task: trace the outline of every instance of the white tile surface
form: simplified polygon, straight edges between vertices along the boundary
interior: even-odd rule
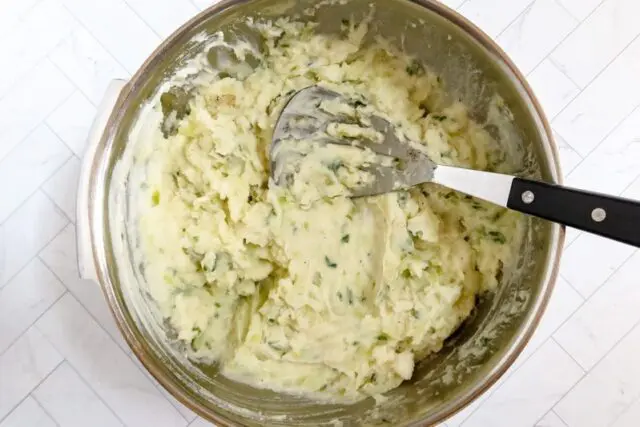
[[[63,214],[39,189],[30,199],[13,213],[0,228],[0,289],[33,258],[38,252],[43,247],[61,231],[68,222]]]
[[[561,275],[573,285],[583,297],[588,298],[632,255],[635,249],[630,246],[584,232],[578,237],[564,253],[564,260],[561,269]],[[595,253],[599,254],[598,262],[584,263],[584,259]]]
[[[0,223],[7,219],[14,210],[19,206],[52,175],[58,170],[71,155],[70,151],[47,126],[41,125],[21,144],[6,157],[0,164],[0,192],[3,198],[3,202],[0,206]]]
[[[165,0],[161,2],[153,0],[126,0],[127,4],[140,16],[143,17],[144,21],[158,34],[162,37],[167,37],[180,26],[200,11],[195,5],[188,0]]]
[[[0,420],[6,415],[17,405],[43,380],[62,362],[62,357],[37,329],[31,328],[0,356],[0,397]]]
[[[633,40],[640,32],[636,18],[640,12],[640,3],[635,0],[607,0],[592,14],[562,43],[558,47],[551,56],[553,62],[581,87],[584,87]],[[588,46],[589,50],[587,56],[578,50],[582,46]]]
[[[567,180],[568,185],[581,188],[587,188],[591,190],[606,193],[619,194],[637,177],[640,166],[640,108],[638,108],[624,120],[593,152],[588,158],[572,171]]]
[[[640,37],[627,48],[589,85],[559,114],[553,122],[555,130],[582,156],[586,156],[620,123],[640,104],[640,85],[636,85],[637,77],[640,72]]]
[[[134,72],[154,49],[161,39],[123,0],[105,0],[90,2],[83,0],[61,0],[73,14],[93,35],[106,49],[110,53],[115,56],[128,72]]]
[[[24,400],[0,423],[0,427],[56,427],[56,424],[42,408],[32,397],[29,396]]]
[[[213,425],[212,424],[205,420],[199,417],[198,416],[190,425],[189,423],[189,427],[210,427]]]
[[[94,105],[98,105],[110,81],[116,78],[127,78],[129,74],[83,26],[77,26],[50,54],[51,60],[83,92]]]
[[[581,163],[584,159],[570,146],[569,146],[563,138],[554,131],[554,139],[558,149],[563,176],[566,177],[573,171],[575,167]]]
[[[75,223],[76,215],[76,209],[77,187],[80,170],[80,162],[77,157],[71,156],[48,181],[43,184],[43,190],[66,215],[71,221]]]
[[[568,35],[570,31],[578,25],[578,21],[574,18],[555,0],[536,0],[513,22],[501,33],[497,40],[501,46],[511,57],[522,72],[528,74]]]
[[[511,23],[534,2],[531,0],[512,0],[501,2],[498,8],[495,0],[468,0],[458,8],[459,12],[479,26],[488,34],[493,37],[498,36]]]
[[[43,0],[35,5],[23,18],[17,21],[17,25],[11,31],[11,37],[0,37],[0,50],[6,58],[12,58],[11,66],[0,67],[0,97],[6,93],[25,72],[31,71],[36,64],[40,62],[59,41],[69,32],[75,23],[72,17],[57,0]],[[1,11],[4,15],[4,1]]]
[[[553,340],[549,340],[535,353],[527,363],[523,366],[489,398],[482,405],[462,426],[467,427],[483,427],[487,426],[498,427],[503,426],[507,427],[530,426],[547,413],[562,397],[583,375],[583,371]]]
[[[638,273],[640,269],[640,252],[636,251],[633,256],[622,265],[597,292],[592,295],[585,303],[554,335],[560,345],[585,369],[591,369],[640,319],[640,286],[638,286]]]
[[[73,86],[49,60],[45,60],[37,64],[16,86],[14,86],[4,97],[0,97],[0,161],[32,131],[40,124],[42,120],[72,93]],[[33,102],[36,98],[39,102]]]
[[[83,156],[87,137],[94,117],[96,113],[96,109],[80,91],[76,91],[51,114],[46,120],[48,126],[73,152],[79,159]]]
[[[118,329],[106,303],[99,285],[90,281],[80,279],[77,264],[75,226],[69,225],[40,252],[40,257],[43,261],[82,305],[87,309],[96,320],[109,334],[121,348],[130,351]]]
[[[640,366],[637,362],[637,355],[640,350],[640,327],[636,326],[625,338],[568,393],[556,407],[557,414],[566,422],[569,427],[597,427],[610,425],[624,413],[626,409],[640,397]]]
[[[34,390],[33,394],[42,407],[47,411],[60,427],[119,427],[124,426],[68,363],[64,362],[56,368],[54,372]]]
[[[637,427],[638,423],[640,419],[640,400],[635,400],[637,401],[623,413],[611,426],[614,427]]]
[[[579,88],[548,59],[544,59],[528,76],[528,80],[543,107],[548,119],[551,120],[579,93]]]
[[[36,324],[37,328],[53,343],[63,356],[94,389],[101,399],[114,410],[125,424],[140,426],[151,425],[158,427],[186,426],[187,422],[178,412],[160,393],[109,336],[91,317],[72,295],[67,294],[54,305]]]
[[[440,2],[444,4],[453,9],[456,9],[463,4],[466,0],[440,0]]]
[[[543,418],[535,424],[535,427],[567,427],[561,418],[555,413],[555,412],[551,411],[546,414],[544,418]]]
[[[24,332],[31,326],[33,322],[51,306],[65,292],[65,288],[40,260],[34,259],[4,287],[0,290],[0,354],[4,351]]]
[[[584,300],[576,290],[565,280],[559,276],[551,298],[538,328],[525,348],[514,364],[515,368],[519,366],[527,360],[539,347],[543,345],[552,334],[583,304]]]
[[[566,250],[583,232],[579,230],[570,227],[566,227],[565,249]]]
[[[566,9],[577,19],[582,21],[594,11],[604,0],[558,0],[561,5]]]
[[[215,0],[0,0],[0,47],[8,66],[0,67],[0,427],[34,427],[107,425],[204,427],[210,425],[167,394],[138,363],[120,335],[98,285],[79,279],[76,262],[74,193],[86,137],[106,85],[113,78],[129,76],[166,35],[199,9],[209,6]],[[443,0],[452,7],[459,9],[504,46],[527,76],[553,126],[566,183],[576,186],[640,199],[640,36],[640,27],[636,24],[640,3],[633,0]],[[637,427],[640,423],[640,384],[637,359],[640,348],[640,287],[638,283],[640,255],[633,249],[568,229],[560,278],[536,333],[518,359],[496,385],[447,423],[448,427],[470,426],[583,427]],[[583,380],[580,367],[588,371]]]
[[[0,16],[0,36],[1,36],[15,30],[23,22],[23,18],[39,0],[4,0],[2,4],[3,6],[3,12]]]

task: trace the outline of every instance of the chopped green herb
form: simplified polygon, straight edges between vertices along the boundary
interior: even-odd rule
[[[276,342],[272,341],[268,341],[267,344],[273,349],[280,352],[287,352],[289,349],[289,347],[285,345],[284,346]]]
[[[419,319],[419,311],[414,308],[412,308],[410,312],[413,318],[414,317],[415,319]]]
[[[364,384],[368,384],[370,383],[375,384],[377,379],[377,376],[375,372],[374,372],[365,379]]]
[[[327,390],[328,386],[329,385],[325,384],[319,389],[320,392],[325,391]]]
[[[410,65],[406,67],[406,72],[411,76],[420,75],[424,74],[425,70],[421,63],[417,60],[413,60]]]
[[[322,283],[322,275],[318,272],[316,272],[312,280],[313,285],[318,286]]]
[[[353,293],[351,289],[349,288],[347,288],[347,300],[349,305],[353,305],[354,299]]]
[[[431,118],[437,121],[443,121],[447,119],[447,116],[445,115],[432,115]]]
[[[343,300],[343,296],[342,292],[338,291],[336,294],[339,300],[341,301]]]
[[[342,236],[341,241],[343,243],[349,243],[350,237],[350,235],[348,234],[346,234]]]
[[[214,304],[216,308],[220,308],[221,306],[222,305],[218,302],[215,302]]]
[[[160,194],[157,190],[153,192],[152,197],[152,202],[153,206],[155,206],[159,205],[160,201]]]
[[[424,102],[419,104],[419,109],[423,111],[423,113],[421,117],[423,118],[427,117],[430,113],[430,110],[428,106]]]
[[[495,277],[497,281],[497,282],[501,282],[504,275],[504,263],[501,261],[503,260],[499,260],[498,264],[498,268]]]
[[[495,213],[492,218],[492,221],[495,222],[502,218],[506,212],[506,209],[501,209]]]
[[[410,269],[407,268],[402,271],[402,277],[405,278],[410,278],[412,275]]]
[[[451,191],[444,195],[445,199],[450,199],[455,197],[456,195],[456,193]]]
[[[325,256],[325,261],[326,265],[330,268],[336,268],[338,264],[333,261],[327,256]]]
[[[342,167],[343,167],[343,162],[339,160],[336,160],[332,162],[326,167],[330,170],[335,173]]]
[[[489,233],[488,231],[488,236],[495,242],[501,244],[507,243],[506,242],[506,238],[503,233],[502,233],[498,231],[490,231]]]
[[[383,333],[382,333],[377,336],[377,340],[380,341],[384,342],[388,341],[389,337],[387,334]]]

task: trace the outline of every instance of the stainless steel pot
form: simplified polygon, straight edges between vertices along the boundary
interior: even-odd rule
[[[153,96],[164,79],[198,51],[199,46],[191,37],[203,31],[233,30],[237,19],[248,16],[260,17],[293,16],[310,7],[311,14],[301,14],[301,19],[312,19],[320,23],[318,31],[329,32],[338,31],[342,18],[363,18],[373,11],[373,33],[384,36],[423,61],[444,77],[447,92],[468,104],[478,121],[487,118],[490,98],[497,93],[502,97],[513,118],[500,129],[491,129],[507,149],[531,153],[528,171],[549,182],[559,183],[561,177],[557,154],[548,124],[539,105],[522,75],[493,41],[465,19],[438,3],[427,0],[349,0],[317,2],[313,0],[226,0],[204,11],[180,28],[159,47],[128,82],[114,82],[108,91],[94,124],[83,164],[78,199],[78,230],[79,262],[82,276],[100,283],[120,330],[138,358],[162,385],[187,406],[205,418],[222,425],[276,426],[285,425],[431,425],[443,420],[463,408],[490,387],[513,362],[530,338],[542,315],[555,281],[564,234],[560,226],[532,219],[519,259],[519,273],[503,279],[499,292],[479,299],[477,310],[449,340],[442,351],[419,364],[413,379],[390,393],[387,402],[376,405],[372,399],[351,405],[324,405],[239,384],[215,374],[214,368],[192,364],[168,345],[160,324],[150,318],[150,302],[131,273],[137,268],[129,260],[131,227],[122,227],[122,233],[114,233],[119,216],[112,201],[128,188],[113,186],[114,169],[125,152],[127,137],[143,103]]]

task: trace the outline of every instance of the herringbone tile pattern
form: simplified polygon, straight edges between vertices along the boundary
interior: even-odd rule
[[[137,362],[119,334],[96,284],[78,279],[75,242],[75,187],[88,128],[109,79],[130,76],[158,43],[193,14],[211,3],[207,0],[0,0],[0,237],[0,427],[89,426],[169,427],[203,426],[207,424],[168,395]],[[640,199],[640,4],[639,0],[445,0],[498,41],[528,77],[541,100],[556,133],[567,183],[571,185]],[[540,327],[527,349],[503,379],[471,406],[445,423],[450,427],[542,427],[638,427],[640,420],[640,251],[570,229],[559,283]]]

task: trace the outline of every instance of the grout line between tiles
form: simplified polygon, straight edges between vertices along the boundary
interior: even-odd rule
[[[5,287],[26,268],[40,252],[62,233],[62,231],[70,224],[65,224],[51,239],[44,243],[38,251],[28,260],[24,266],[19,269],[16,273],[8,278],[4,283],[0,283],[0,291]],[[30,199],[36,192],[40,190],[40,188],[29,196]],[[57,205],[53,205],[56,207],[57,209]],[[4,224],[0,224],[1,227]],[[65,283],[61,281],[63,284]]]
[[[640,323],[640,319],[609,349],[602,357],[598,359],[596,363],[590,368],[586,369],[579,364],[580,367],[585,371],[585,375],[568,391],[567,391],[553,408],[555,408],[559,402],[567,396],[587,375],[591,373],[602,363],[604,359],[616,349],[636,328]],[[626,412],[629,408],[640,396],[640,392],[636,392],[636,396],[632,402],[625,406],[625,410],[622,412]],[[566,350],[562,346],[557,340],[556,342],[567,354],[573,358],[570,353]],[[558,414],[557,415],[561,418],[565,424],[569,424]]]
[[[43,186],[48,180],[39,187],[41,189],[44,196],[46,198],[54,205],[67,220],[70,223],[75,225],[75,221],[71,220],[64,210],[56,203],[48,193],[43,187]],[[70,159],[64,164],[66,165],[70,160]]]
[[[38,399],[36,395],[32,393],[39,387],[34,387],[29,394],[31,397],[42,410],[52,421],[56,426],[60,427],[60,425],[53,415],[47,411],[47,410]],[[55,372],[56,370],[66,362],[65,358],[51,373]],[[68,362],[66,363],[70,365]]]
[[[584,299],[582,303],[558,326],[550,336],[554,337],[555,333],[565,325],[582,307],[596,295],[625,264],[629,261],[630,257],[629,257],[617,267],[613,271],[610,275],[589,298]],[[571,282],[563,277],[564,280],[568,283],[575,289]],[[581,297],[584,298],[581,293],[576,290]]]
[[[30,329],[39,321],[41,317],[47,313],[49,309],[55,305],[61,298],[67,294],[68,290],[61,281],[61,285],[65,288],[64,292],[58,297],[44,310],[37,317],[34,321],[30,323],[18,337],[11,341],[5,349],[0,352],[0,358],[18,341],[23,337],[26,332]],[[51,270],[45,265],[50,272]],[[33,259],[28,262],[30,263]]]
[[[544,342],[543,342],[529,355],[524,359],[520,363],[513,371],[509,373],[505,372],[502,377],[498,378],[503,382],[490,392],[486,397],[484,401],[475,409],[461,422],[460,427],[464,427],[464,423],[468,421],[470,417],[478,411],[493,394],[501,389],[507,382],[510,379],[538,352],[552,337],[553,333],[551,333]]]
[[[67,7],[66,4],[62,3],[62,7],[69,13],[79,26],[89,33],[91,37],[95,40],[97,44],[101,46],[105,51],[128,75],[122,77],[126,77],[128,80],[131,76],[131,71],[121,63],[117,57],[100,41],[82,21],[74,14],[72,10]]]
[[[566,180],[568,180],[573,172],[588,158],[614,133],[615,133],[624,122],[640,108],[640,102],[618,122],[615,125],[611,130],[604,135],[597,145],[592,148],[587,154],[582,157],[582,160],[576,164],[572,170],[572,173],[567,174]],[[574,147],[570,144],[562,134],[556,130],[565,141],[566,143],[570,145],[572,149],[577,152]]]
[[[536,64],[526,76],[527,79],[545,60],[549,59],[552,65],[568,78],[573,85],[580,91],[566,104],[568,105],[582,92],[582,88],[569,76],[559,67],[557,65],[551,57],[554,51],[581,26],[584,21],[579,20],[574,17],[573,14],[569,13],[563,5],[556,0],[552,0],[570,15],[570,17],[574,20],[576,24],[550,51],[547,55]],[[549,121],[556,117],[562,110],[553,116],[553,118],[549,118]]]
[[[142,17],[127,1],[128,0],[122,0],[125,6],[141,20],[158,38],[159,40],[158,44],[159,44],[167,37],[165,37],[161,35],[144,19]]]
[[[97,392],[93,387],[77,370],[69,361],[67,364],[78,376],[81,380],[94,394],[105,406],[123,426],[127,425],[111,407],[111,406],[107,404],[102,397]]]
[[[625,339],[640,323],[640,319],[633,324],[633,325],[626,333],[613,344],[611,346],[590,368],[586,368],[576,361],[581,368],[587,372],[593,371],[596,367],[598,365]],[[577,308],[567,320],[571,317],[588,301],[610,281],[611,277],[623,266],[629,262],[629,260],[635,253],[635,252],[625,260],[612,274],[598,289],[598,290],[591,295],[584,303]],[[573,357],[556,339],[556,341],[563,349],[566,352],[573,358]]]
[[[636,40],[640,39],[640,34],[638,34],[606,64],[602,68],[582,89],[581,93],[585,91],[590,86],[626,51]],[[614,128],[603,137],[594,148],[587,153],[584,158],[588,157],[613,131],[637,109],[640,103],[637,103],[630,113],[626,115],[623,119],[614,126]],[[571,105],[575,99],[575,98],[559,111],[556,117],[566,110]],[[560,132],[556,130],[565,140],[567,144],[571,145],[565,136]],[[551,57],[553,50],[548,56],[553,63],[553,59]],[[561,67],[558,68],[562,71]]]
[[[72,83],[74,87],[74,91],[72,93],[67,99],[68,101],[76,90],[92,105],[96,108],[98,107],[84,90],[80,88],[74,83]],[[60,73],[70,80],[73,78],[64,71],[51,57],[52,50],[46,57]],[[45,123],[48,125],[48,121],[51,116],[62,106],[62,104],[59,106],[55,108],[57,109],[52,110],[43,121]],[[91,34],[94,39],[95,41],[95,37]],[[79,22],[76,23],[80,26]],[[112,56],[108,51],[107,53]]]
[[[100,321],[95,316],[73,292],[67,288],[69,290],[64,294],[68,293],[85,311],[103,331],[115,346],[115,347],[121,351],[131,360],[131,354],[121,347],[109,331],[107,331]],[[158,392],[163,399],[176,410],[176,411],[183,419],[187,425],[189,421],[183,416],[175,405],[164,396],[153,381],[151,381],[149,379],[136,363],[131,362],[137,368]],[[60,277],[56,273],[49,269],[56,277],[64,283]],[[99,286],[100,285],[91,281],[91,285]],[[49,268],[42,258],[39,259]],[[91,387],[92,391],[98,395],[98,393]],[[107,405],[113,413],[114,409]],[[103,297],[103,303],[106,303]],[[103,291],[100,289],[101,295]]]
[[[42,190],[41,192],[45,195],[45,191],[41,187],[56,174],[60,171],[62,167],[66,164],[74,153],[63,141],[59,139],[58,135],[52,132],[57,139],[69,150],[70,156],[62,162],[62,164],[51,173],[43,178],[43,180],[34,191],[29,194],[25,200],[24,200],[17,206],[11,211],[8,214],[5,220],[0,221],[0,226],[4,225],[9,218],[11,217],[34,196],[38,191]],[[34,129],[25,139],[30,135],[40,126],[44,126],[50,130],[50,129],[44,121],[39,124]],[[60,210],[57,204],[53,203],[55,207]],[[18,144],[19,145],[24,143],[24,139]],[[16,146],[14,149],[18,147]]]
[[[531,8],[533,7],[537,0],[531,0],[525,7],[521,12],[517,14],[515,18],[511,21],[494,36],[489,35],[490,38],[494,40],[496,44],[500,44],[497,41],[500,36],[509,28],[516,22],[520,19],[520,17],[525,15],[530,12]],[[501,45],[500,48],[504,50]]]
[[[46,375],[32,388],[30,392],[25,395],[18,403],[16,403],[6,415],[0,418],[0,424],[18,407],[30,396],[35,399],[35,397],[31,395],[31,392],[40,386],[43,382],[47,380],[51,375],[65,360],[64,358],[61,358],[57,365],[53,367],[51,371]],[[49,344],[50,342],[43,333],[43,336]],[[39,402],[37,403],[41,406]],[[55,422],[52,417],[53,422]]]
[[[582,300],[583,304],[588,298],[582,295],[582,293],[577,290],[573,284],[562,275],[562,273],[558,273],[558,274],[570,287]],[[600,286],[602,286],[606,281],[605,279]],[[569,316],[573,314],[573,312],[569,315]]]
[[[50,113],[61,107],[65,102],[69,100],[73,93],[73,89],[70,94],[67,96],[50,111],[44,119],[39,122],[22,137],[15,146],[10,149],[0,160],[0,165],[21,145],[42,125],[48,126],[45,122],[46,118],[52,114]],[[76,87],[70,80],[69,82],[71,86]],[[64,141],[60,140],[63,144],[63,145],[67,146]],[[67,75],[63,76],[68,80]],[[57,134],[53,134],[60,139]],[[41,61],[36,66],[36,67],[40,65]],[[45,57],[45,60],[48,60],[48,57]],[[0,222],[0,226],[1,224],[4,222]],[[9,214],[13,213],[13,211]]]
[[[553,409],[553,407],[546,412],[546,413],[536,420],[534,424],[532,425],[535,427],[539,425],[540,421],[541,421],[550,414],[552,413],[557,416],[560,420],[563,426],[561,427],[567,427],[567,426],[564,421],[558,415]]]

